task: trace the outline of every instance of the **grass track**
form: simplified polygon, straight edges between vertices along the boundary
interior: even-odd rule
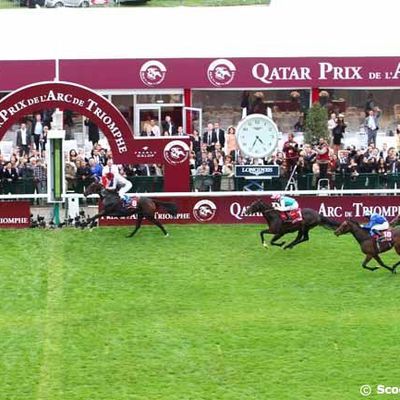
[[[126,239],[127,228],[102,228],[92,232],[76,230],[44,231],[37,230],[1,231],[2,261],[0,268],[0,399],[79,400],[87,399],[106,400],[202,399],[206,400],[323,399],[360,399],[359,388],[362,384],[399,385],[397,369],[400,324],[398,306],[400,278],[382,270],[371,272],[361,269],[362,256],[352,237],[335,238],[331,232],[323,229],[312,231],[310,241],[288,252],[275,247],[265,251],[259,243],[259,226],[170,226],[171,238],[163,238],[157,228],[145,226],[134,239]],[[397,256],[388,253],[383,258],[393,264]],[[326,250],[328,242],[332,247],[331,253]]]

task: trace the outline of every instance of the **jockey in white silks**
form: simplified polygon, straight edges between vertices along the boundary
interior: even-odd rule
[[[299,204],[294,198],[287,196],[279,194],[275,194],[270,197],[274,201],[273,206],[276,210],[286,213],[285,214],[288,222],[292,220],[291,214],[290,216],[290,211],[299,211]]]
[[[130,197],[125,194],[132,188],[132,183],[121,175],[120,173],[115,174],[112,172],[106,172],[102,177],[102,184],[106,190],[116,191],[119,186],[118,194],[123,201],[124,205],[128,206],[130,203]]]

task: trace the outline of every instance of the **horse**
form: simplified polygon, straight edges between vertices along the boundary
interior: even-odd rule
[[[339,226],[339,222],[327,218],[310,208],[303,208],[302,211],[303,220],[295,222],[289,221],[282,221],[280,214],[282,214],[271,205],[266,203],[261,200],[258,200],[249,205],[246,211],[246,215],[250,215],[256,213],[261,213],[267,222],[268,228],[260,232],[261,242],[264,247],[268,247],[264,237],[265,234],[270,234],[274,235],[269,244],[281,247],[284,246],[283,249],[290,249],[301,243],[309,240],[309,230],[320,225],[333,229]],[[293,232],[297,232],[297,237],[291,242],[285,245],[286,242],[276,243],[280,238],[286,234]]]
[[[93,181],[86,189],[84,193],[85,197],[86,197],[92,194],[98,194],[103,202],[103,209],[97,214],[92,217],[87,219],[86,226],[93,227],[96,220],[103,216],[107,216],[124,217],[133,215],[137,215],[136,224],[135,229],[126,237],[131,237],[135,235],[141,226],[144,217],[145,218],[161,229],[165,236],[170,236],[159,220],[155,219],[155,213],[159,207],[163,209],[172,216],[177,216],[177,207],[175,203],[161,201],[142,196],[138,198],[136,207],[124,207],[119,196],[118,192],[105,189],[101,183],[97,181]]]
[[[335,230],[335,235],[339,236],[350,232],[358,242],[362,251],[366,256],[362,264],[362,267],[369,270],[374,271],[380,267],[369,267],[367,264],[372,258],[376,260],[379,265],[387,269],[393,273],[396,273],[396,268],[400,263],[400,261],[396,263],[391,267],[385,264],[380,257],[379,254],[387,251],[394,247],[395,251],[400,255],[400,228],[391,228],[390,230],[392,237],[392,243],[384,242],[380,245],[373,237],[371,237],[368,230],[362,228],[356,221],[350,220],[346,220]]]

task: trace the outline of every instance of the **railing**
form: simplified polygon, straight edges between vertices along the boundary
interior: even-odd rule
[[[355,190],[364,189],[368,190],[377,189],[396,189],[400,187],[400,174],[394,173],[383,175],[371,173],[354,176],[339,173],[328,177],[329,183],[329,188],[335,190]],[[191,176],[190,192],[240,192],[245,191],[250,181],[243,178],[230,177],[224,176]],[[13,182],[0,182],[0,195],[39,194],[46,193],[46,187],[45,182],[39,183],[35,182],[32,178],[21,178]],[[128,178],[133,184],[131,191],[133,193],[163,193],[164,179],[162,176],[137,176]],[[296,177],[298,192],[318,190],[318,175],[311,174],[300,174]],[[287,179],[281,177],[264,180],[253,179],[258,182],[264,191],[284,191],[287,183]],[[90,181],[85,182],[73,180],[69,180],[68,187],[68,192],[82,193]]]

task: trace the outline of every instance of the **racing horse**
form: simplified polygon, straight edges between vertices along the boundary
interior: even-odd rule
[[[173,216],[177,215],[177,207],[175,203],[161,201],[142,196],[137,199],[137,203],[135,207],[124,207],[119,196],[118,192],[105,189],[101,183],[97,181],[93,181],[87,188],[84,193],[85,197],[86,197],[92,194],[98,194],[102,200],[103,206],[102,210],[97,214],[92,217],[87,219],[86,226],[93,227],[96,220],[103,216],[107,216],[124,217],[133,215],[137,215],[136,224],[135,229],[126,237],[130,237],[134,236],[141,226],[143,219],[145,218],[160,228],[164,235],[168,236],[169,234],[159,220],[155,219],[155,213],[159,207],[164,209],[168,213]]]
[[[391,232],[391,242],[389,241],[378,243],[375,238],[371,237],[368,230],[362,228],[358,222],[351,220],[345,220],[335,231],[335,235],[339,236],[350,232],[359,244],[362,252],[366,255],[362,265],[363,268],[374,271],[380,267],[370,267],[366,264],[372,259],[375,259],[379,265],[387,269],[393,273],[396,273],[396,267],[400,265],[400,261],[396,263],[391,267],[385,264],[380,257],[379,254],[387,251],[394,247],[395,251],[400,255],[400,228],[392,228],[388,230]]]
[[[321,225],[331,229],[337,228],[341,223],[327,218],[313,209],[307,208],[302,208],[302,220],[295,222],[281,220],[280,211],[276,210],[272,205],[266,203],[261,200],[258,200],[250,204],[250,205],[246,211],[246,215],[250,215],[256,213],[261,213],[265,219],[268,225],[268,228],[260,232],[261,243],[264,247],[268,247],[264,235],[266,234],[270,234],[274,235],[269,244],[281,247],[283,246],[283,249],[290,249],[301,243],[309,240],[309,230],[315,227]],[[282,242],[278,243],[277,241],[286,234],[293,232],[297,232],[296,238],[291,242],[285,245],[286,242]]]

